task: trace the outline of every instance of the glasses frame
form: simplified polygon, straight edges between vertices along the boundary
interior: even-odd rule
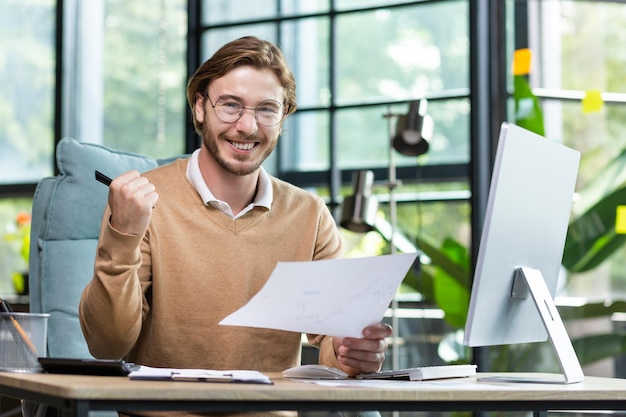
[[[248,110],[253,111],[254,117],[257,124],[267,127],[273,127],[279,125],[285,118],[287,114],[288,110],[283,104],[276,100],[270,99],[266,99],[259,103],[263,103],[269,101],[273,101],[279,104],[283,109],[282,114],[280,118],[276,123],[272,124],[267,124],[260,121],[258,117],[258,105],[255,107],[247,107],[240,103],[241,107],[241,112],[240,110],[239,115],[234,121],[227,121],[222,119],[218,114],[216,108],[219,102],[223,97],[219,96],[214,104],[207,90],[207,92],[204,95],[208,100],[210,104],[214,111],[215,116],[222,122],[231,124],[236,122],[240,120],[244,113],[244,110]],[[239,101],[234,99],[233,101]]]

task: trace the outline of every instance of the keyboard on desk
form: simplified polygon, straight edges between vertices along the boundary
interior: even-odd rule
[[[373,373],[356,375],[358,379],[376,379],[399,380],[419,381],[423,380],[442,379],[468,377],[476,374],[476,365],[465,364],[459,365],[448,365],[426,366],[396,370],[384,371]]]

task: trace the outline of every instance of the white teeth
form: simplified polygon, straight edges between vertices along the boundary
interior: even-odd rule
[[[234,147],[241,150],[249,150],[253,148],[254,147],[254,143],[252,142],[243,143],[235,142],[231,142]]]

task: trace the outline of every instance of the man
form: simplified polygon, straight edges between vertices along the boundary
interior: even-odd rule
[[[123,173],[111,183],[97,250],[94,277],[84,290],[79,309],[81,325],[91,352],[97,358],[122,358],[144,365],[160,367],[226,369],[253,369],[261,371],[280,371],[296,365],[300,357],[300,333],[217,325],[219,321],[242,306],[262,287],[278,261],[307,261],[334,258],[341,256],[341,241],[334,221],[322,199],[269,175],[260,165],[274,150],[286,117],[295,111],[295,80],[280,50],[270,43],[253,37],[244,37],[225,45],[198,69],[188,82],[187,95],[196,130],[202,137],[202,146],[189,157],[141,175],[137,172]],[[307,335],[310,343],[320,348],[320,363],[337,367],[352,375],[380,370],[391,328],[383,323],[364,328],[362,338],[337,338],[320,335]]]

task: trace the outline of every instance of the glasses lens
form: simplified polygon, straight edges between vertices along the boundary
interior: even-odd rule
[[[238,102],[226,99],[219,99],[216,103],[214,107],[215,112],[217,117],[221,120],[227,123],[231,123],[236,121],[240,118],[243,111],[243,106]]]
[[[269,100],[260,104],[256,107],[256,111],[257,121],[262,124],[268,126],[272,126],[278,124],[282,119],[283,113],[282,109],[282,105],[278,102],[273,100]]]
[[[258,123],[267,126],[273,126],[281,122],[284,115],[283,107],[278,101],[272,100],[268,100],[259,104],[256,108],[252,109],[243,106],[240,102],[225,98],[221,98],[214,104],[214,110],[217,117],[224,122],[228,123],[232,123],[238,120],[242,116],[244,109],[253,110]]]

